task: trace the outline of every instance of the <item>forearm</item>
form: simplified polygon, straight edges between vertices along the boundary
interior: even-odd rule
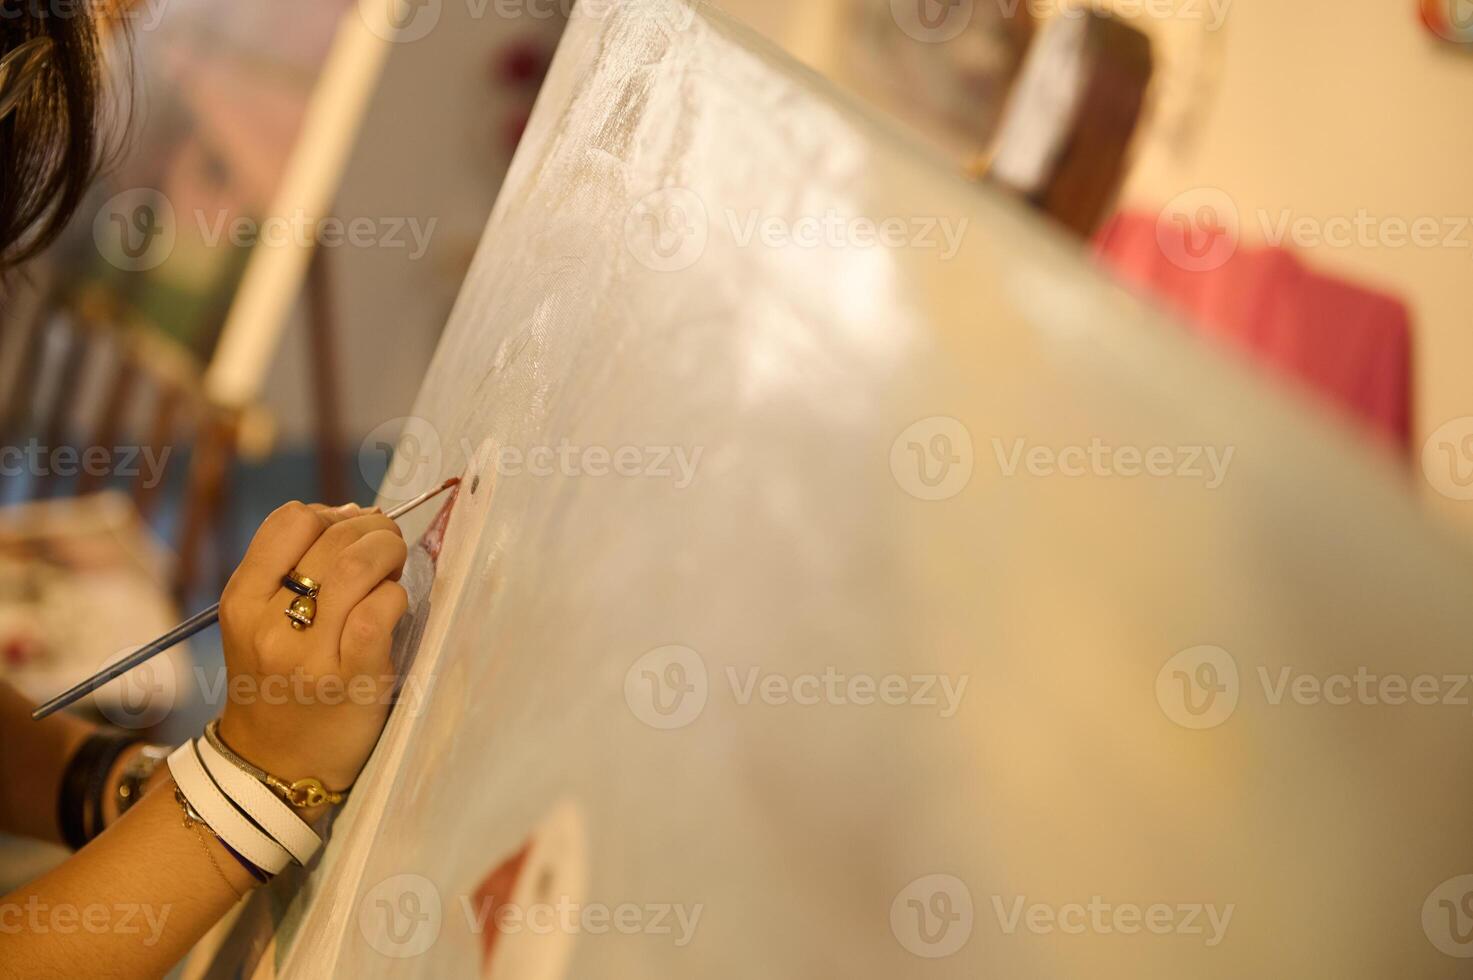
[[[0,975],[154,977],[169,970],[260,877],[312,859],[322,843],[311,827],[323,809],[303,810],[300,803],[351,787],[382,731],[394,679],[391,637],[408,606],[408,595],[398,582],[408,550],[397,525],[380,513],[289,504],[264,523],[221,598],[220,628],[231,681],[244,677],[259,691],[280,680],[301,677],[323,686],[280,703],[253,697],[227,703],[215,745],[209,738],[173,756],[154,789],[71,859],[25,888],[0,899]],[[66,719],[51,729],[30,728],[28,704],[7,690],[0,699],[0,795],[12,828],[55,840],[59,790],[65,789],[69,827],[75,813],[91,814],[90,825],[108,824],[111,797],[98,791],[116,785],[118,767],[104,769],[116,744],[88,740],[89,728]],[[175,777],[185,785],[191,813],[210,824],[255,864],[247,867],[203,825],[190,821],[175,795]],[[90,782],[62,777],[79,745],[84,754],[73,772],[91,771]],[[306,797],[277,789],[285,781],[318,791]],[[282,613],[312,599],[315,607],[290,620]],[[332,583],[319,598],[308,580]],[[88,805],[73,808],[70,801],[81,794]]]
[[[57,821],[57,803],[66,763],[93,730],[91,725],[63,712],[39,722],[31,720],[32,705],[8,684],[0,682],[0,831],[61,844],[61,836]]]
[[[256,881],[207,829],[186,827],[172,781],[164,776],[148,795],[87,847],[48,874],[0,900],[0,962],[21,976],[102,976],[124,978],[162,977]]]

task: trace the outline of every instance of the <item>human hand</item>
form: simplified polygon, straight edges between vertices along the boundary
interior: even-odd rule
[[[379,511],[290,503],[273,512],[261,526],[221,598],[220,619],[228,678],[228,700],[218,730],[223,741],[246,761],[289,782],[312,776],[338,791],[352,785],[375,745],[386,720],[396,676],[389,656],[393,630],[408,608],[407,594],[398,583],[408,551],[399,527]],[[297,631],[284,613],[295,597],[280,581],[292,569],[321,583],[314,625]]]

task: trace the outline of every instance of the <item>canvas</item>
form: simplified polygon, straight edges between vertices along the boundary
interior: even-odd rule
[[[412,614],[396,640],[405,693],[315,868],[254,898],[213,959],[213,976],[380,977],[1455,977],[1466,955],[1473,852],[1467,704],[1443,681],[1466,675],[1473,562],[1419,511],[1401,476],[1361,453],[1331,421],[1204,351],[1091,269],[1085,255],[1019,205],[974,185],[722,15],[672,0],[631,0],[575,13],[384,486],[386,505],[460,474],[456,499],[410,521]],[[1433,678],[1437,698],[1409,699],[1416,678]]]

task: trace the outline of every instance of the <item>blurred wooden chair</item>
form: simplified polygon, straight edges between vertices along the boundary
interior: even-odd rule
[[[126,492],[145,521],[156,525],[166,486],[179,487],[176,530],[172,536],[179,559],[171,591],[181,599],[190,584],[217,585],[223,581],[232,552],[228,522],[230,474],[241,456],[261,456],[270,450],[272,423],[255,407],[223,404],[209,394],[208,373],[219,368],[217,351],[202,357],[146,326],[126,325],[110,294],[64,295],[44,274],[0,308],[0,352],[12,371],[0,380],[0,436],[9,447],[35,446],[52,461],[62,454],[67,466],[46,465],[7,481],[3,502],[53,498],[64,492],[83,495],[110,488]],[[318,444],[319,483],[324,500],[346,500],[346,478],[341,436],[331,291],[326,251],[314,250],[307,277],[307,299]],[[89,453],[105,465],[86,463]]]

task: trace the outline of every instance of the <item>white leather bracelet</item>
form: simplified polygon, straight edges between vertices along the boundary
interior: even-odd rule
[[[321,839],[310,826],[298,817],[291,807],[264,784],[229,761],[203,737],[196,741],[196,747],[207,772],[230,800],[273,839],[290,853],[297,864],[304,865],[309,862],[321,846]]]
[[[269,874],[277,874],[291,862],[291,854],[251,823],[222,792],[206,771],[192,742],[185,742],[168,757],[168,764],[176,785],[191,806],[217,836],[247,860]]]

